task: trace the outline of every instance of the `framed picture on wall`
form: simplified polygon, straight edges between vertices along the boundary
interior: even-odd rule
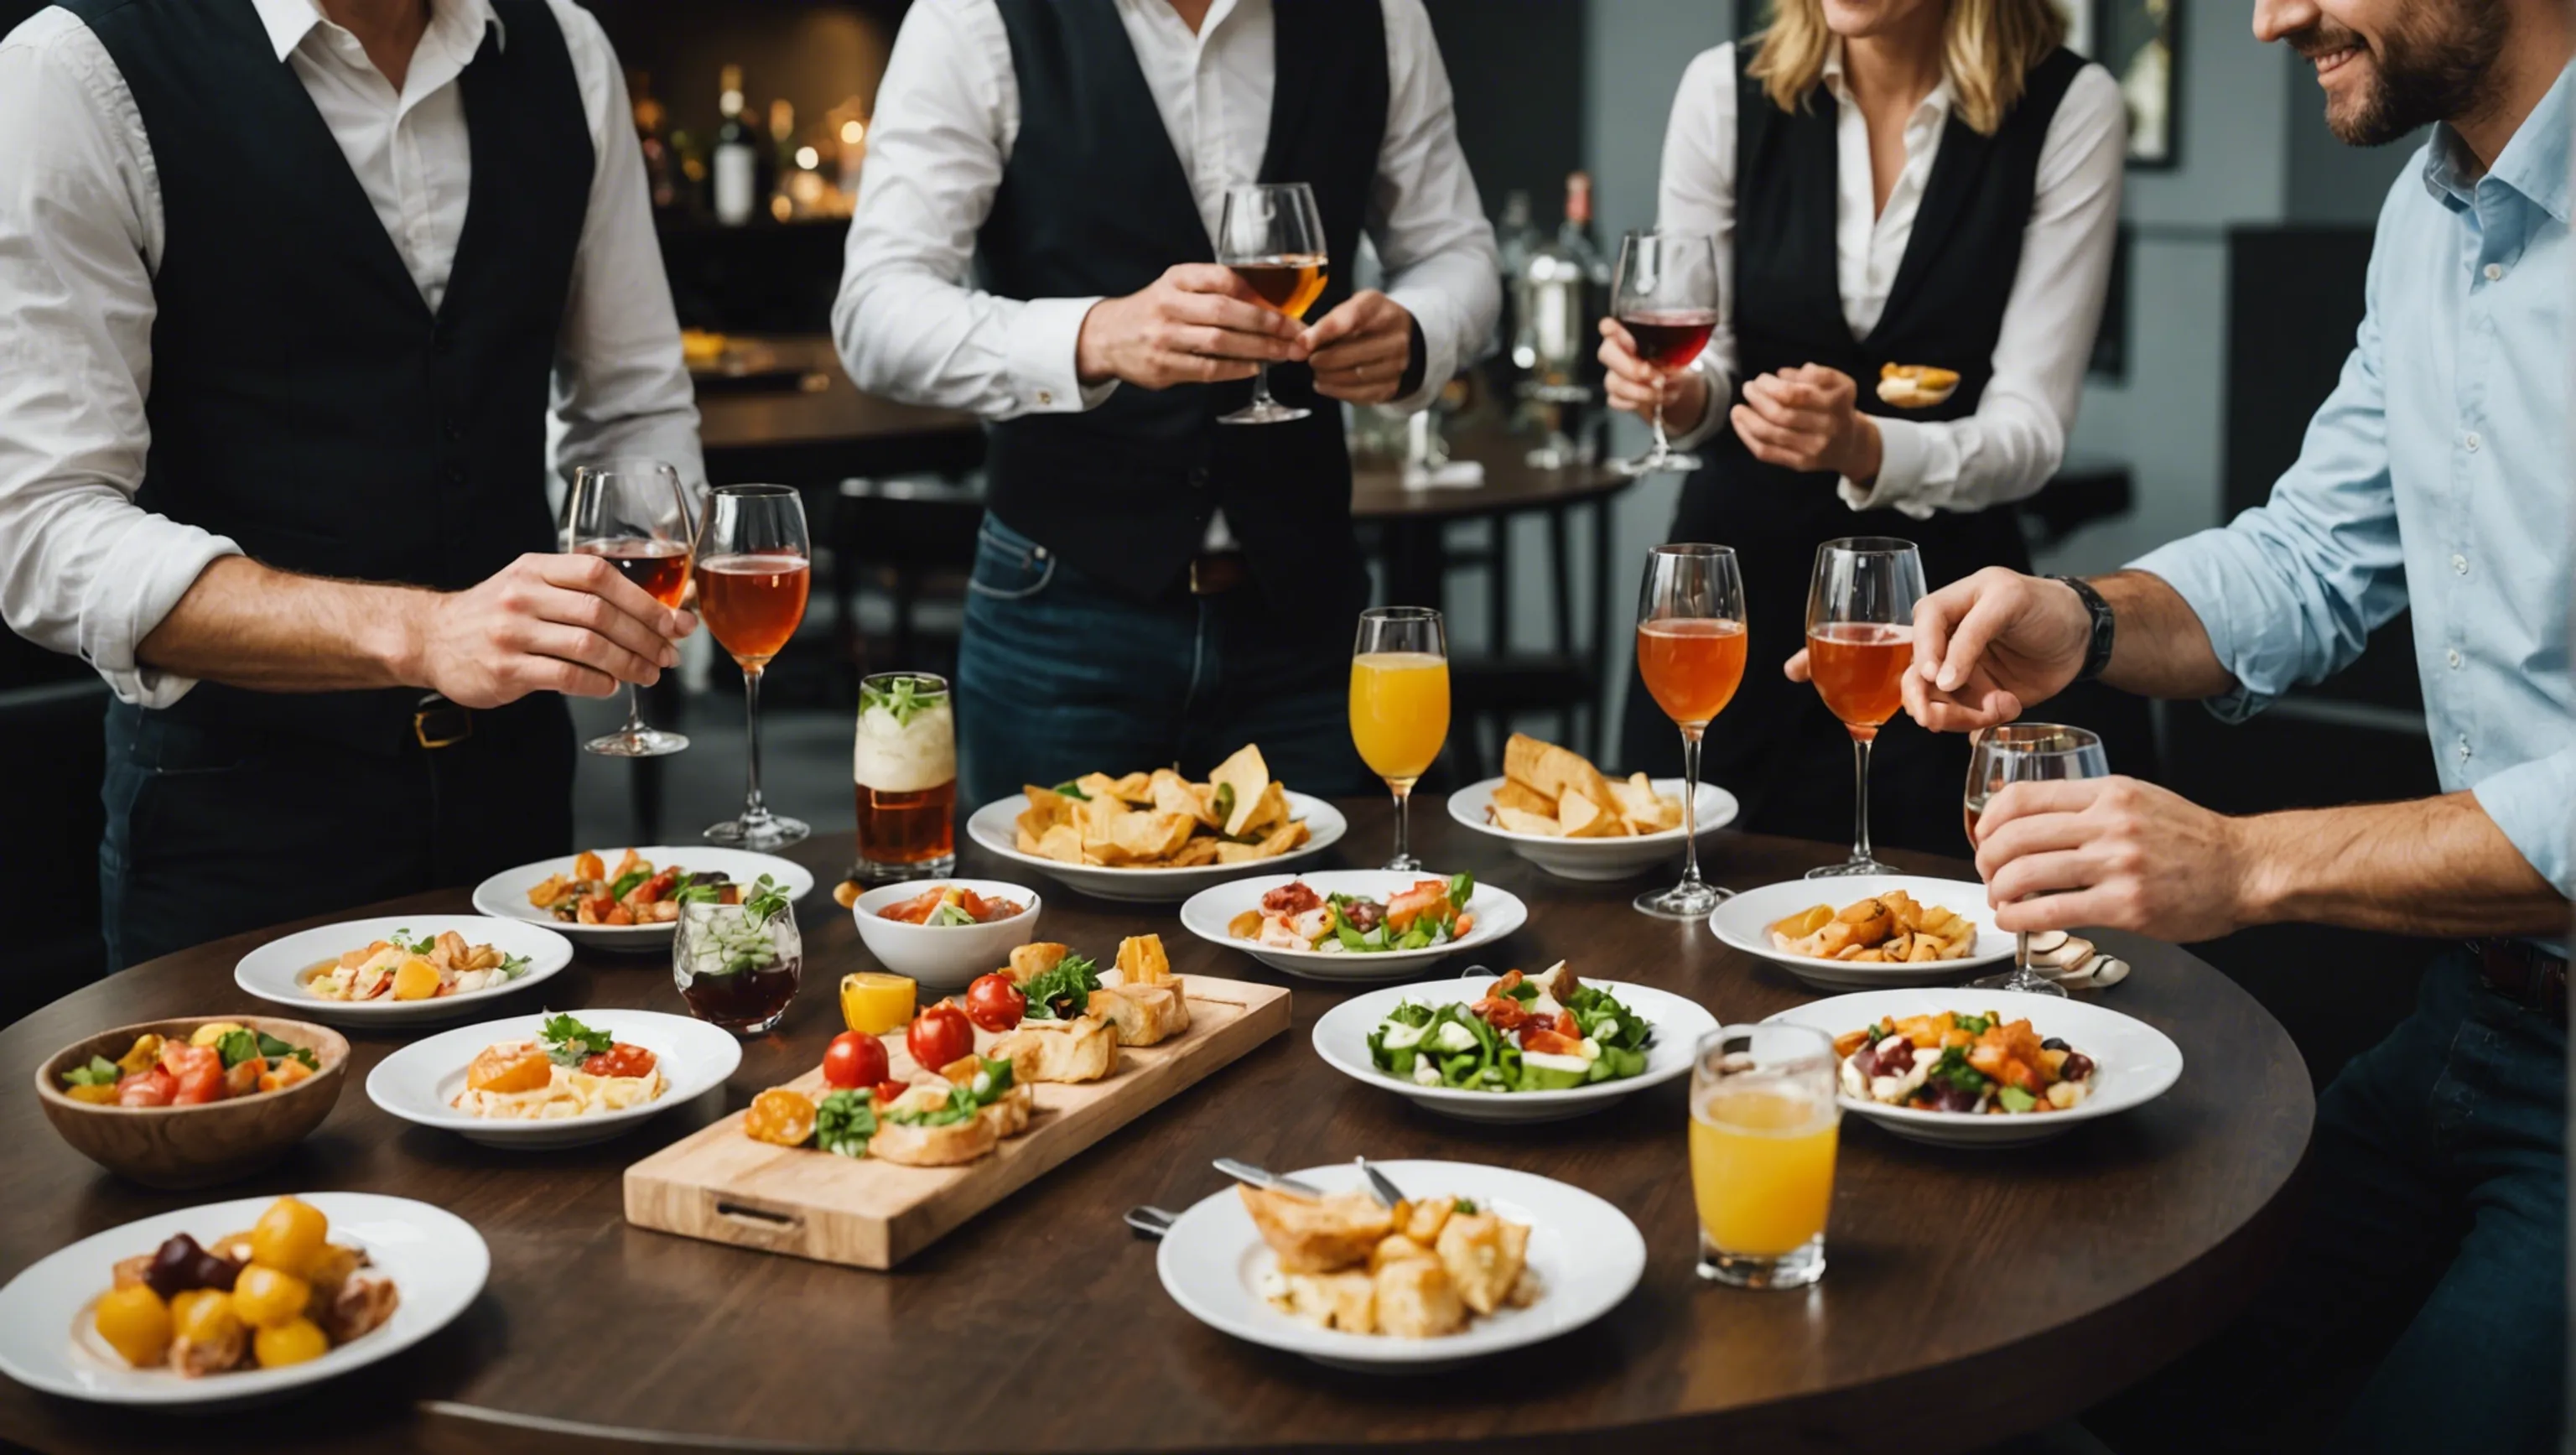
[[[2179,164],[2179,20],[2182,0],[2094,0],[2093,37],[2097,49],[2085,51],[2108,69],[2121,88],[2129,119],[2128,164],[2138,169],[2171,169]]]

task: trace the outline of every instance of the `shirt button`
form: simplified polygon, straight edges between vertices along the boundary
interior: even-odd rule
[[[2469,565],[2465,555],[2455,553],[2451,558],[2451,564],[2456,574],[2464,576],[2468,573]]]
[[[2507,270],[2501,264],[2492,262],[2484,266],[2483,273],[2485,279],[2491,282],[2501,280]]]
[[[2458,670],[2462,664],[2461,654],[2455,649],[2446,650],[2446,660],[2449,667],[2454,670]]]
[[[2478,432],[2472,431],[2465,435],[2464,442],[2466,449],[2473,453],[2478,452],[2482,446],[2482,441]]]
[[[2457,749],[2459,758],[2464,762],[2468,761],[2473,754],[2468,736],[2464,734],[2459,737]]]
[[[1036,398],[1039,405],[1044,406],[1051,406],[1054,397],[1051,390],[1042,390],[1038,391]]]

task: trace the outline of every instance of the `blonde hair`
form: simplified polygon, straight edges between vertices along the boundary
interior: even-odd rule
[[[1942,35],[1942,61],[1961,119],[1981,135],[1992,136],[2022,93],[2028,73],[2065,41],[2068,22],[2055,0],[1948,0]],[[1820,81],[1834,38],[1826,23],[1821,0],[1770,0],[1770,24],[1747,42],[1757,48],[1747,74],[1763,82],[1766,94],[1781,110],[1795,111]]]

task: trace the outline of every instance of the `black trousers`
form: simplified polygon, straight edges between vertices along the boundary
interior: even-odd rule
[[[110,970],[250,929],[345,910],[398,895],[472,883],[505,867],[570,851],[574,743],[569,714],[560,698],[549,694],[472,716],[472,734],[450,746],[427,750],[409,738],[393,752],[364,752],[314,737],[202,725],[179,715],[112,703],[106,719],[105,836],[99,848],[104,928]]]

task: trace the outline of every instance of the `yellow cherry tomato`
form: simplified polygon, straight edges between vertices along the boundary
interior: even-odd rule
[[[171,1313],[175,1335],[199,1344],[220,1344],[238,1335],[242,1322],[229,1295],[220,1290],[201,1289],[184,1292],[172,1300]]]
[[[303,1315],[311,1299],[310,1285],[302,1278],[256,1262],[241,1270],[231,1294],[232,1307],[245,1323],[261,1329],[276,1329]]]
[[[328,1220],[317,1208],[292,1197],[283,1197],[268,1207],[255,1224],[250,1237],[252,1262],[299,1277],[308,1276],[316,1258],[323,1248]]]
[[[174,1333],[170,1309],[150,1286],[138,1283],[103,1294],[95,1308],[94,1323],[99,1336],[130,1364],[139,1368],[162,1363]]]
[[[435,996],[441,985],[438,969],[426,959],[415,956],[405,959],[398,965],[392,980],[391,999],[398,1001],[426,1000]]]
[[[298,1316],[280,1325],[260,1328],[253,1337],[253,1352],[257,1362],[262,1368],[274,1368],[308,1361],[319,1357],[328,1351],[328,1341],[322,1330],[309,1319]]]
[[[112,1084],[96,1084],[92,1085],[75,1085],[62,1088],[64,1095],[77,1102],[95,1105],[111,1105],[117,1102],[117,1087]]]
[[[139,1037],[117,1064],[122,1072],[129,1075],[138,1074],[157,1064],[165,1039],[156,1033],[146,1033]]]
[[[863,971],[844,975],[840,989],[841,1004],[848,1029],[871,1035],[881,1035],[903,1028],[912,1020],[916,1002],[916,985],[912,979],[890,973]]]
[[[216,1045],[225,1035],[245,1028],[236,1023],[216,1021],[200,1026],[191,1034],[188,1044],[198,1047],[211,1047]]]

